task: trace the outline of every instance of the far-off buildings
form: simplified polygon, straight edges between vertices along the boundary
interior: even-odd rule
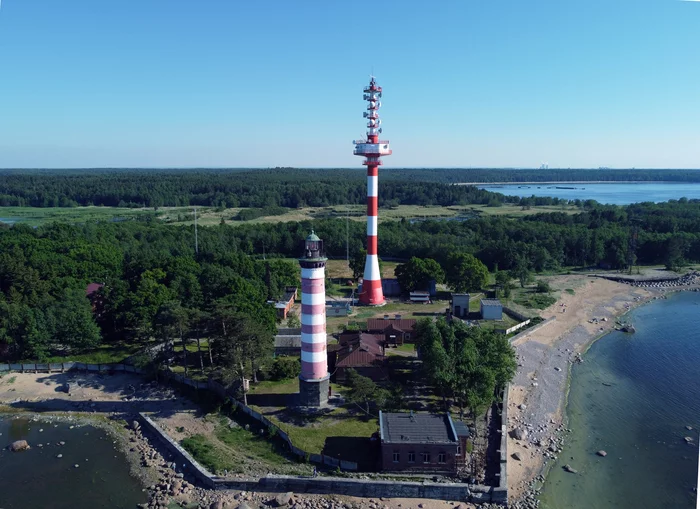
[[[379,411],[381,454],[381,469],[386,472],[407,472],[453,474],[466,464],[466,444],[469,437],[469,429],[461,422],[452,420],[448,414],[386,413]]]

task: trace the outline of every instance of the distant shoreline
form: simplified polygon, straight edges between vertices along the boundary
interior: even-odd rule
[[[508,182],[476,182],[456,183],[453,185],[469,185],[485,187],[519,185],[538,185],[561,184],[676,184],[680,185],[692,183],[700,184],[700,182],[674,181],[637,181],[618,180],[614,181],[555,181],[523,182],[518,181]]]

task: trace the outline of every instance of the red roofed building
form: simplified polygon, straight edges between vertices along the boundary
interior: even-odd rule
[[[358,374],[369,378],[376,382],[386,379],[388,375],[386,368],[386,359],[384,353],[383,340],[379,337],[370,334],[357,332],[353,334],[344,333],[340,344],[335,353],[335,382],[344,384],[347,380],[347,372],[353,368]]]
[[[403,319],[398,315],[395,319],[390,319],[387,315],[383,318],[376,318],[368,319],[367,326],[368,333],[383,337],[385,345],[401,345],[405,343],[414,343],[414,330],[416,323],[416,319]]]
[[[91,283],[87,285],[85,292],[86,292],[86,296],[90,301],[92,305],[92,310],[95,315],[99,317],[102,311],[104,303],[101,295],[98,291],[103,288],[105,284],[95,283]]]

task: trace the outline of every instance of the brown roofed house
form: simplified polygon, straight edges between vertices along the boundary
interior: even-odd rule
[[[387,378],[387,373],[385,368],[386,360],[384,353],[383,340],[379,337],[365,333],[357,332],[353,334],[344,333],[338,348],[335,352],[335,382],[340,383],[346,383],[349,369],[353,369],[359,374],[367,377],[376,382]]]
[[[398,346],[407,343],[414,343],[414,330],[416,323],[416,319],[402,319],[398,314],[396,318],[391,319],[386,316],[383,318],[376,318],[368,319],[367,328],[369,333],[383,336],[386,345],[394,345]]]

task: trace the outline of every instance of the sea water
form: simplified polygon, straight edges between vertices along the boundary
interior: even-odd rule
[[[592,199],[604,204],[623,205],[642,202],[663,202],[673,199],[679,199],[684,197],[690,199],[700,199],[700,183],[670,183],[662,182],[640,183],[580,183],[541,184],[477,185],[482,189],[510,196],[528,197],[532,196],[555,197],[570,200],[587,200]]]
[[[147,502],[148,498],[137,479],[131,476],[128,462],[122,453],[116,450],[111,437],[103,430],[90,426],[74,426],[71,430],[70,423],[52,423],[0,415],[0,509],[56,509],[135,508],[137,504]],[[10,452],[6,447],[16,440],[27,440],[32,449],[22,452]],[[66,445],[59,445],[62,440]]]
[[[598,340],[584,357],[584,362],[573,366],[567,409],[568,425],[572,430],[561,454],[553,465],[544,485],[541,497],[542,507],[548,509],[632,508],[636,509],[695,508],[698,459],[698,436],[700,425],[700,293],[685,292],[673,295],[666,300],[658,300],[632,311],[624,320],[634,323],[636,334],[612,333]],[[577,470],[577,474],[567,473],[562,467],[566,464]],[[600,449],[607,452],[606,458],[595,455]],[[693,443],[687,444],[684,437],[692,437]]]

